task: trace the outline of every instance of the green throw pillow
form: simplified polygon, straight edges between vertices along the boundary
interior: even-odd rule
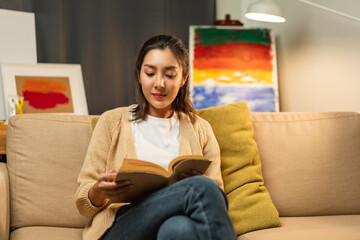
[[[281,225],[278,212],[274,205],[266,188],[262,176],[260,158],[256,143],[253,137],[253,128],[248,107],[245,102],[239,102],[233,104],[197,110],[198,115],[208,121],[211,125],[220,147],[221,155],[221,167],[225,190],[229,204],[229,214],[237,234],[240,235],[250,231],[273,227],[277,227]]]

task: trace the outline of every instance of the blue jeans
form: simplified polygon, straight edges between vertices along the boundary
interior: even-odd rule
[[[104,240],[147,240],[151,239],[166,240],[184,239],[195,240],[213,240],[217,239],[228,240],[236,240],[237,238],[231,221],[227,212],[227,201],[224,193],[213,180],[203,176],[194,176],[173,184],[157,191],[145,198],[141,200],[120,208],[116,216],[113,226],[106,232],[102,238]]]

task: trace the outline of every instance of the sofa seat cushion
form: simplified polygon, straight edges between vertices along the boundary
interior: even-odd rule
[[[282,227],[278,228],[267,229],[250,232],[238,237],[238,240],[267,240],[271,239],[282,240],[301,240],[305,239],[318,240],[337,240],[341,239],[352,240],[358,240],[360,231],[360,215],[340,215],[336,216],[324,216],[302,217],[281,217]]]
[[[24,239],[31,240],[70,240],[82,239],[82,233],[83,229],[81,228],[72,228],[50,227],[24,227],[16,230],[12,232],[10,236],[11,236],[10,240],[20,240]]]

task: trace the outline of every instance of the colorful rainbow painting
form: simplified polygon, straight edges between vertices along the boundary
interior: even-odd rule
[[[276,59],[275,50],[275,44],[272,38],[270,29],[253,29],[237,27],[190,26],[190,58],[191,64],[190,93],[195,109],[224,105],[240,101],[246,101],[249,107],[251,112],[270,112],[279,111],[278,96]]]

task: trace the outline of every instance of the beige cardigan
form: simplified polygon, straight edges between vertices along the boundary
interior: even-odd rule
[[[128,106],[108,111],[102,114],[94,130],[83,166],[78,178],[78,189],[76,195],[76,204],[79,211],[82,215],[90,216],[91,219],[83,232],[83,239],[89,240],[98,239],[104,234],[106,230],[112,226],[117,210],[125,204],[111,204],[108,202],[99,207],[95,207],[90,201],[88,197],[88,192],[95,182],[99,174],[109,171],[113,169],[118,169],[122,164],[124,158],[137,158],[130,119],[131,114],[130,110],[132,106]],[[213,179],[223,189],[220,166],[220,152],[219,147],[213,132],[209,123],[198,116],[196,121],[193,125],[186,114],[180,113],[180,137],[179,156],[184,155],[202,155],[213,161],[205,175]]]

